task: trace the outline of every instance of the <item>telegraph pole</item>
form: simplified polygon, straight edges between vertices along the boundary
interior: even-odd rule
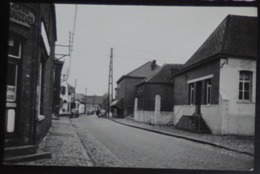
[[[86,109],[87,105],[87,88],[85,88],[85,115],[87,112],[87,107]]]
[[[76,86],[77,80],[76,78],[75,80],[74,93],[74,104],[75,102],[76,90]]]
[[[109,118],[110,108],[110,101],[113,100],[113,48],[111,48],[110,61],[109,68],[109,72],[108,87],[108,107],[107,118]],[[110,99],[110,94],[112,94],[111,97]]]

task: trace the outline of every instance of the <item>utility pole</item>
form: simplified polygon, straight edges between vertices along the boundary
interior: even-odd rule
[[[87,112],[87,107],[86,109],[87,105],[87,88],[85,88],[85,115]]]
[[[109,72],[108,87],[108,107],[107,118],[109,118],[110,108],[110,101],[113,100],[113,48],[111,48],[110,61],[109,68]],[[112,94],[111,97],[110,99],[110,94]]]
[[[77,80],[76,78],[75,80],[74,93],[74,104],[75,102],[76,90],[76,86]]]

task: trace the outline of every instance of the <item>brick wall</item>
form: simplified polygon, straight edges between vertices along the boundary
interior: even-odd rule
[[[173,84],[168,84],[150,83],[146,83],[142,86],[144,86],[143,91],[143,96],[142,94],[143,100],[143,102],[141,107],[139,108],[142,110],[150,111],[154,111],[155,103],[155,97],[156,95],[160,95],[161,97],[161,111],[172,111],[173,101]]]
[[[21,6],[31,11],[35,17],[35,21],[30,27],[26,27],[16,23],[10,22],[10,28],[9,26],[10,35],[13,35],[19,38],[22,42],[21,58],[19,62],[17,97],[17,125],[16,125],[18,136],[24,139],[26,144],[30,144],[34,143],[38,144],[42,138],[46,135],[51,125],[52,104],[53,96],[53,71],[54,65],[53,63],[55,51],[54,49],[56,37],[55,23],[54,14],[55,16],[53,7],[49,4],[40,4],[26,3],[24,4],[18,4]],[[39,63],[42,55],[45,50],[41,42],[40,27],[41,29],[41,22],[42,18],[44,20],[47,26],[47,35],[49,36],[50,46],[51,47],[50,56],[45,56],[46,61],[44,69],[44,97],[43,106],[44,104],[43,112],[46,118],[40,122],[37,121],[37,83],[39,79]]]
[[[125,87],[124,100],[123,105],[124,109],[123,113],[124,111],[124,117],[128,116],[133,114],[134,108],[135,91],[135,85],[136,85],[143,79],[145,78],[127,78],[123,80],[125,80]]]
[[[205,76],[212,74],[213,74],[212,83],[211,93],[212,95],[212,103],[210,104],[218,104],[219,92],[219,67],[220,65],[219,60],[215,60],[210,63],[206,64],[200,66],[175,76],[174,81],[175,85],[174,86],[174,91],[173,95],[174,101],[174,105],[188,105],[189,87],[189,83],[188,85],[187,81]]]
[[[43,76],[44,80],[43,91],[43,114],[46,118],[41,121],[37,121],[36,137],[36,144],[40,142],[42,138],[46,135],[51,125],[52,116],[53,110],[53,94],[54,80],[53,75],[55,66],[54,65],[55,43],[56,38],[55,34],[54,18],[53,18],[55,14],[53,14],[52,6],[49,4],[40,4],[40,19],[45,23],[49,41],[50,41],[50,55],[43,54],[45,48],[44,47],[43,42],[40,46],[41,52],[41,56],[44,56],[45,61],[44,64],[44,68],[43,72],[44,72]],[[39,56],[39,61],[43,58]]]

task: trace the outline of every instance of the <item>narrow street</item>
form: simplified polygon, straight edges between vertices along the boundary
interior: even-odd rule
[[[187,169],[227,170],[250,170],[253,166],[253,158],[246,155],[242,155],[219,148],[201,144],[182,139],[159,134],[134,128],[119,124],[107,119],[97,117],[93,115],[89,116],[84,115],[76,119],[71,119],[71,122],[79,137],[83,145],[96,166],[128,167],[149,168],[164,168]]]

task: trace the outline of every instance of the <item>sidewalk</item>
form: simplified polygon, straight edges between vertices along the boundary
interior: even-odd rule
[[[254,154],[254,137],[252,136],[244,136],[222,135],[202,134],[190,132],[174,128],[173,126],[152,125],[145,123],[134,121],[133,118],[129,118],[121,119],[111,118],[112,121],[133,127],[150,131],[167,135],[186,139],[197,142],[211,145],[242,153],[247,154],[253,156]]]
[[[52,152],[52,159],[46,159],[38,160],[30,162],[16,163],[16,165],[29,165],[52,166],[93,166],[93,164],[74,129],[68,117],[60,117],[60,119],[52,119],[52,126],[48,134],[45,138],[40,144],[38,150],[40,152]]]

